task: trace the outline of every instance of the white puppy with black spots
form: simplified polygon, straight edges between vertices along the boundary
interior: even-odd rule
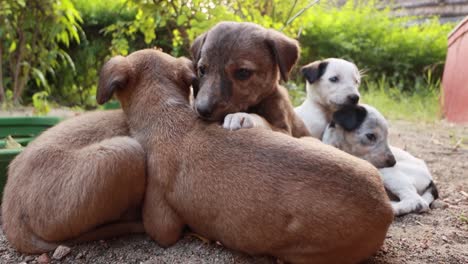
[[[307,96],[303,104],[295,108],[296,114],[300,116],[313,137],[320,139],[327,125],[331,120],[333,112],[338,110],[345,106],[357,104],[361,95],[358,90],[361,79],[360,73],[356,65],[346,60],[333,58],[323,60],[313,62],[301,68],[301,71],[306,80],[306,86]]]
[[[341,109],[332,115],[332,120],[325,130],[322,141],[327,144],[334,146],[348,153],[366,160],[378,168],[383,179],[384,185],[390,196],[396,196],[396,198],[392,203],[394,214],[398,216],[410,213],[420,213],[429,210],[431,203],[438,198],[438,192],[431,175],[425,162],[413,156],[409,153],[401,149],[389,145],[387,140],[388,132],[388,127],[385,118],[373,107],[363,104],[361,105],[349,106]]]

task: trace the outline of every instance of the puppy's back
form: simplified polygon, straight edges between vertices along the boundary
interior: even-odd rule
[[[107,183],[123,178],[122,174],[134,175],[140,173],[144,176],[144,153],[142,147],[134,140],[128,138],[128,128],[123,111],[94,112],[66,120],[44,132],[24,149],[10,164],[2,204],[3,229],[7,238],[14,247],[23,252],[34,253],[45,252],[55,248],[53,241],[67,240],[89,230],[94,225],[101,224],[105,217],[98,214],[104,214],[113,209],[113,202],[118,203],[119,195],[114,195],[115,201],[109,200],[105,209],[95,210],[99,205],[95,204],[94,197],[103,197]],[[128,189],[140,188],[138,180],[134,180],[134,187],[122,188],[119,192],[126,194]],[[99,188],[103,189],[102,193],[97,193]]]
[[[283,254],[285,259],[289,258],[291,248],[280,246],[287,241],[295,246],[316,247],[317,256],[301,256],[305,259],[289,260],[293,262],[334,260],[328,263],[350,263],[358,261],[378,250],[382,243],[393,216],[390,206],[377,171],[372,165],[336,149],[318,142],[307,142],[291,138],[280,133],[253,129],[230,132],[219,129],[215,126],[211,126],[207,129],[192,133],[187,143],[188,149],[181,150],[182,160],[191,160],[183,166],[184,175],[190,175],[187,184],[178,184],[187,195],[176,199],[186,200],[180,204],[192,204],[192,208],[184,208],[183,212],[189,212],[185,219],[195,219],[191,226],[198,227],[201,234],[230,234],[225,237],[237,237],[236,241],[220,241],[228,246],[252,253]],[[204,224],[203,219],[216,219],[208,225]],[[242,223],[242,230],[236,229],[237,223]],[[261,238],[261,241],[251,241],[251,237]],[[190,190],[205,190],[201,193],[195,193]],[[278,248],[283,248],[284,253],[277,253]],[[327,254],[336,249],[335,256]],[[319,251],[326,255],[321,259]],[[213,215],[202,215],[209,211]],[[260,230],[270,230],[267,234]],[[291,254],[298,257],[302,254]],[[231,223],[226,229],[226,223]]]

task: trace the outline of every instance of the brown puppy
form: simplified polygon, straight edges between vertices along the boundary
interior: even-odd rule
[[[101,72],[99,93],[102,98],[109,98],[115,91],[127,116],[131,134],[146,148],[148,183],[143,209],[143,223],[148,234],[163,246],[170,246],[180,238],[183,229],[186,224],[195,232],[209,239],[219,241],[227,247],[255,255],[271,255],[293,263],[355,263],[368,257],[380,248],[393,217],[392,211],[377,170],[368,163],[317,141],[306,142],[280,133],[257,128],[228,131],[215,124],[210,124],[197,118],[189,103],[189,87],[195,75],[191,69],[191,62],[184,58],[177,59],[156,50],[136,51],[127,57],[116,56],[106,63]]]
[[[221,22],[207,32],[196,39],[191,48],[192,57],[195,65],[198,70],[199,85],[194,86],[195,108],[199,116],[207,120],[224,121],[223,128],[235,130],[242,128],[263,127],[298,137],[310,135],[302,120],[296,115],[289,99],[287,90],[279,84],[280,78],[286,82],[289,74],[299,57],[299,47],[297,42],[274,30],[268,30],[253,23]]]
[[[46,131],[26,147],[10,164],[7,181],[2,202],[3,229],[8,240],[19,251],[29,253],[40,253],[52,250],[60,243],[65,243],[101,239],[127,233],[144,231],[141,222],[141,216],[138,212],[143,199],[146,181],[145,166],[145,153],[137,141],[128,137],[129,131],[124,114],[120,111],[94,112],[67,120]]]

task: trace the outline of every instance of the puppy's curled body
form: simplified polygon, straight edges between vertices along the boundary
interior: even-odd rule
[[[146,231],[162,246],[170,246],[179,239],[185,225],[204,237],[220,242],[227,247],[255,255],[271,255],[292,263],[356,263],[370,256],[380,248],[393,217],[390,205],[376,169],[368,163],[317,141],[300,140],[280,133],[257,128],[229,132],[216,124],[210,124],[197,118],[188,101],[190,80],[195,76],[187,59],[176,59],[155,50],[137,51],[127,57],[115,57],[105,65],[101,73],[99,89],[105,98],[114,88],[127,116],[132,135],[147,149],[148,182],[143,211],[143,220]],[[128,80],[122,85],[112,84],[112,80]]]
[[[137,141],[129,137],[128,127],[122,111],[111,111],[90,113],[64,121],[43,133],[26,147],[10,164],[7,181],[2,202],[3,229],[8,240],[19,251],[29,253],[40,253],[52,250],[60,243],[64,243],[100,239],[121,234],[143,231],[138,222],[139,216],[131,211],[138,211],[144,194],[145,180],[145,155],[143,149]]]

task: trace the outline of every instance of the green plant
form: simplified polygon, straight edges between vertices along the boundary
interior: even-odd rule
[[[399,119],[422,122],[433,122],[440,117],[439,90],[440,86],[434,83],[418,84],[421,86],[415,89],[419,92],[403,91],[392,86],[392,84],[383,75],[380,80],[376,82],[365,80],[362,89],[361,87],[362,102],[374,106],[388,119]]]
[[[111,54],[127,54],[134,48],[130,44],[139,37],[146,46],[156,46],[160,47],[176,56],[187,55],[191,41],[217,23],[221,21],[247,21],[257,23],[269,28],[282,29],[287,35],[296,36],[301,23],[301,19],[304,14],[316,1],[300,0],[289,1],[271,0],[260,1],[250,0],[226,0],[216,3],[210,0],[176,0],[172,1],[160,0],[151,1],[141,0],[130,0],[124,6],[125,12],[134,14],[134,16],[116,22],[104,28],[103,32],[107,35],[112,37]]]
[[[462,213],[459,217],[460,221],[464,224],[468,225],[468,217],[463,214]]]
[[[38,92],[33,95],[32,98],[33,105],[34,109],[34,114],[39,116],[46,115],[48,114],[50,110],[50,106],[49,103],[47,99],[48,95],[49,95],[47,91],[41,91],[43,92]]]
[[[48,88],[49,84],[47,75],[54,76],[56,69],[65,65],[73,69],[74,65],[70,57],[63,47],[68,47],[72,41],[80,42],[79,34],[81,18],[70,0],[2,0],[0,4],[0,19],[1,23],[0,32],[0,65],[10,65],[6,75],[11,78],[3,78],[4,74],[2,66],[0,73],[1,88],[10,86],[13,93],[13,101],[18,104],[25,88],[31,79],[39,87]],[[4,99],[0,95],[0,100]]]

